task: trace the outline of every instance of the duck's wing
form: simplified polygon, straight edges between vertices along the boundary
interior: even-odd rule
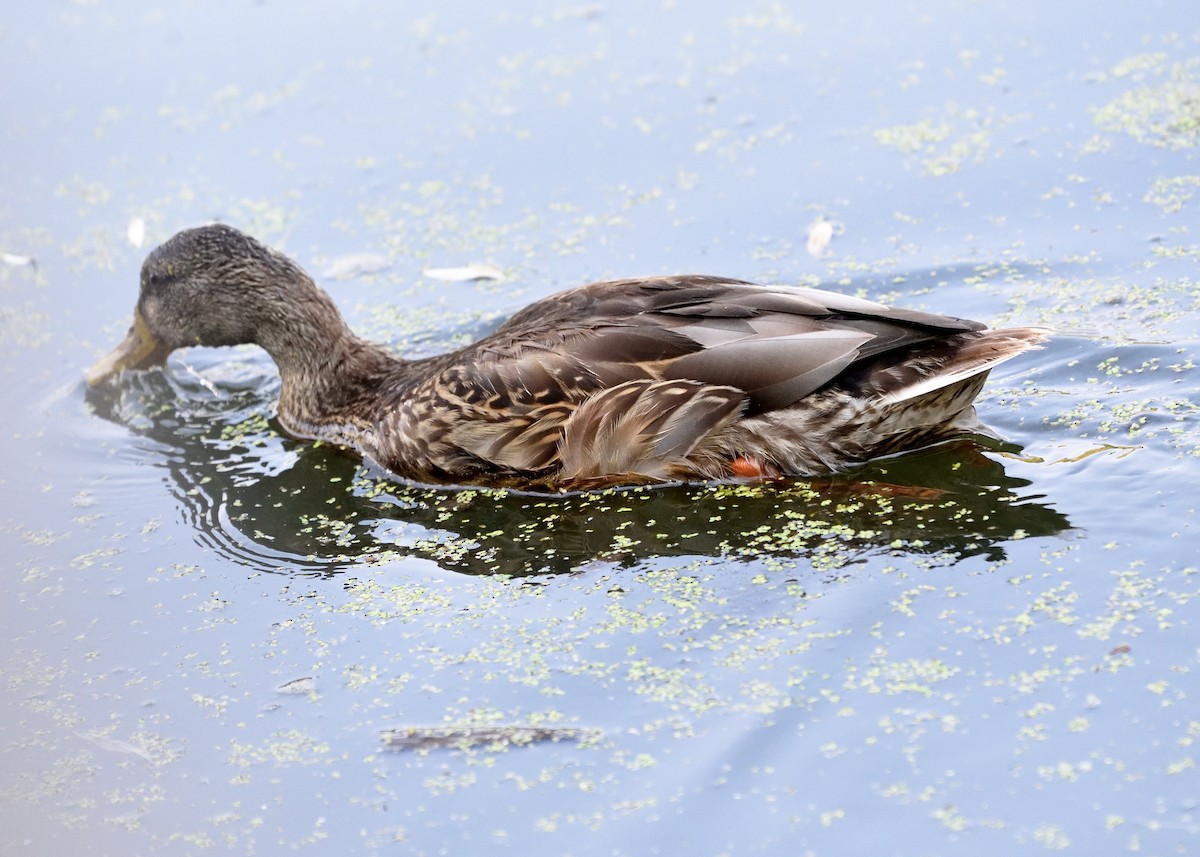
[[[877,357],[985,327],[977,322],[905,309],[896,309],[868,300],[815,289],[762,286],[710,277],[674,277],[598,284],[562,296],[577,314],[570,322],[585,327],[572,345],[572,352],[590,366],[615,368],[623,363],[636,365],[641,375],[670,380],[688,380],[743,390],[753,413],[786,408],[830,382],[854,365],[860,365]],[[612,306],[621,312],[605,312]]]
[[[557,468],[582,476],[597,468],[607,472],[665,473],[709,435],[740,415],[787,408],[859,364],[883,354],[984,327],[978,323],[920,312],[894,309],[870,301],[812,289],[756,286],[739,281],[699,276],[604,282],[557,295],[526,308],[443,371],[436,383],[447,404],[464,418],[446,426],[443,443],[485,466],[529,472]]]

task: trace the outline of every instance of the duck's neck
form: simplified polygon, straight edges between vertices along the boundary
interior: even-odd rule
[[[394,377],[405,362],[390,355],[380,347],[356,337],[345,324],[333,303],[323,292],[315,291],[295,304],[290,318],[259,327],[259,343],[270,354],[279,369],[282,385],[278,413],[279,421],[289,433],[302,438],[317,439],[352,447],[366,454],[374,454],[380,386],[387,377]]]

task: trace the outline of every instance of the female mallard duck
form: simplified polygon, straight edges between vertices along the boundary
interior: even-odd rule
[[[282,377],[279,423],[297,437],[330,441],[369,457],[398,476],[422,482],[480,483],[554,489],[632,482],[823,474],[881,455],[917,448],[978,427],[972,404],[992,367],[1042,342],[1046,332],[1032,327],[990,331],[977,322],[903,309],[815,289],[762,286],[712,276],[676,276],[594,283],[546,298],[524,308],[484,340],[452,353],[420,360],[402,360],[352,334],[329,297],[294,262],[232,227],[217,224],[182,231],[149,254],[143,266],[133,325],[124,342],[90,370],[89,384],[98,384],[121,370],[161,364],[170,350],[188,346],[261,345],[274,360]]]

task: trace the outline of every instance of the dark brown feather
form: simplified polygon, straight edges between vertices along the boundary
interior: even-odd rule
[[[758,286],[737,280],[700,275],[603,281],[552,296],[522,309],[487,338],[458,351],[419,361],[403,361],[350,333],[333,303],[296,264],[235,229],[217,224],[183,231],[151,253],[145,263],[134,331],[91,377],[92,384],[179,346],[257,343],[270,352],[282,375],[279,421],[293,434],[342,444],[380,462],[399,476],[422,480],[562,487],[652,479],[725,478],[739,472],[813,474],[930,441],[969,424],[972,402],[991,367],[1042,342],[1046,332],[1033,328],[991,332],[977,322],[885,306],[856,297],[812,289]]]

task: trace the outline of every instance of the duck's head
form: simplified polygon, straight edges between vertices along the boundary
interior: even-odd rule
[[[221,224],[212,224],[179,232],[148,255],[141,269],[140,288],[132,325],[123,342],[88,370],[88,385],[96,386],[125,369],[143,369],[163,364],[170,351],[187,346],[221,346],[260,342],[263,329],[280,320],[280,309],[295,301],[287,292],[300,282],[311,287],[311,281],[295,263],[235,228]]]

